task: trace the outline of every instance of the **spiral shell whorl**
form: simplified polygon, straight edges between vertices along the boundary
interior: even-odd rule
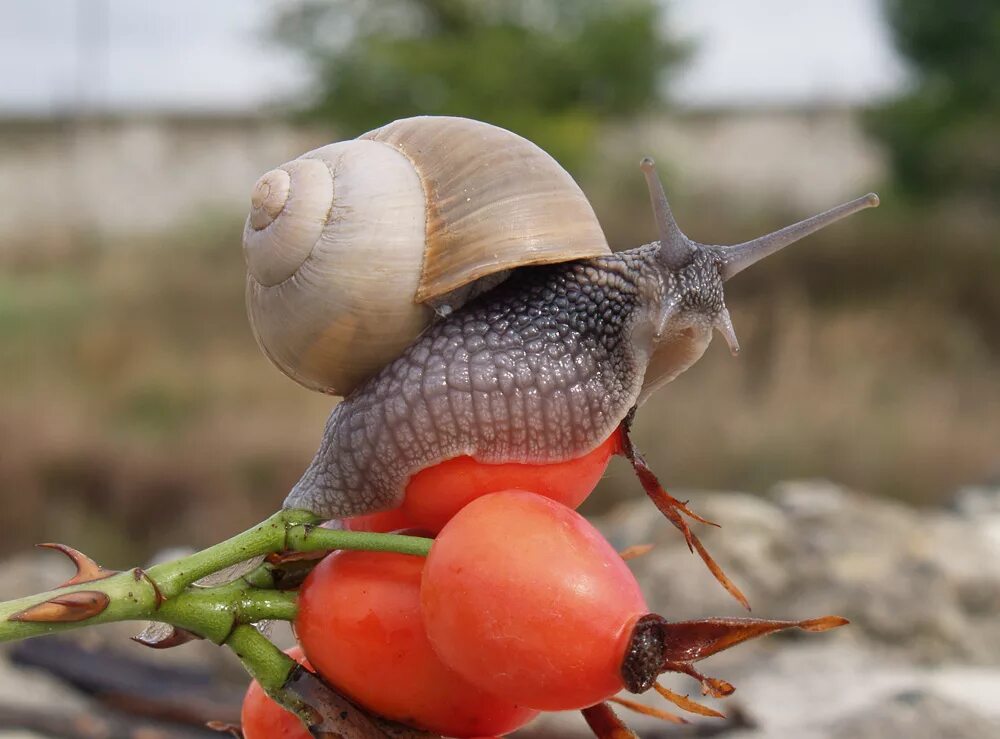
[[[343,396],[399,353],[430,319],[430,310],[413,301],[423,261],[426,200],[420,181],[409,160],[391,147],[375,142],[354,140],[325,146],[266,174],[255,187],[243,237],[248,268],[247,303],[252,329],[264,353],[286,374],[306,387]]]
[[[288,199],[290,188],[290,176],[285,170],[276,169],[262,175],[255,185],[251,198],[250,224],[255,231],[259,231],[270,225],[281,212]]]
[[[244,248],[249,272],[263,285],[272,286],[289,279],[300,267],[313,250],[322,233],[333,203],[333,182],[330,170],[322,160],[302,158],[289,163],[264,175],[256,184],[251,202],[252,209],[244,231]],[[259,200],[261,207],[254,207]]]
[[[344,396],[397,356],[433,318],[428,301],[446,301],[455,309],[471,283],[521,266],[565,261],[611,253],[592,209],[573,179],[545,151],[511,132],[469,119],[423,117],[396,121],[356,139],[324,146],[263,175],[254,187],[243,239],[248,273],[247,302],[252,330],[265,355],[286,374],[307,388]]]

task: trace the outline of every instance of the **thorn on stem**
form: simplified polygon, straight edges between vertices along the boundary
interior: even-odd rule
[[[132,641],[154,649],[165,649],[174,647],[203,638],[193,632],[174,626],[157,622],[152,622],[141,632],[137,635],[130,637]]]
[[[60,552],[69,558],[77,569],[74,576],[58,587],[65,587],[104,579],[116,575],[118,571],[105,569],[96,563],[93,559],[74,548],[63,543],[38,543],[37,547],[50,549]]]
[[[270,565],[279,566],[286,564],[303,561],[321,560],[334,550],[315,550],[317,551],[301,552],[293,551],[275,552],[267,555],[265,559]]]
[[[108,607],[110,600],[108,594],[98,591],[78,591],[58,596],[11,615],[7,620],[21,622],[58,623],[66,623],[83,621],[98,615]]]
[[[155,609],[158,610],[165,601],[166,599],[156,582],[149,576],[144,569],[137,567],[132,570],[133,577],[137,583],[143,579],[144,579],[148,582],[154,591],[155,605]]]

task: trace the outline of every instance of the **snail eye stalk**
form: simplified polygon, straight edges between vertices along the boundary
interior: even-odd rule
[[[732,246],[721,247],[723,264],[722,271],[723,280],[727,280],[753,264],[793,243],[859,211],[879,206],[879,198],[874,192],[840,205],[822,213],[756,239]]]
[[[674,217],[661,181],[656,170],[654,161],[647,156],[641,161],[640,165],[645,177],[658,230],[660,245],[660,259],[667,268],[673,271],[680,269],[688,263],[696,247],[680,229]]]

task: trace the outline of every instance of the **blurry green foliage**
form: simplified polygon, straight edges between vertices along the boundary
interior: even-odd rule
[[[682,56],[683,47],[662,38],[660,5],[652,0],[622,0],[612,3],[589,0],[387,0],[378,3],[361,0],[303,0],[281,11],[277,20],[277,38],[307,56],[316,71],[317,84],[308,116],[334,124],[343,135],[356,135],[400,117],[424,114],[458,115],[477,118],[514,130],[539,144],[572,170],[588,164],[599,123],[606,118],[633,115],[657,103],[667,69]]]
[[[872,113],[871,128],[887,145],[900,188],[919,199],[934,195],[979,196],[990,200],[1000,195],[1000,4],[997,0],[886,0],[886,9],[897,46],[910,62],[917,82],[909,94]]]

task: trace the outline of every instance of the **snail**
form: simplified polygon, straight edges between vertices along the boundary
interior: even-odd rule
[[[613,254],[588,200],[569,174],[536,145],[502,128],[463,118],[419,117],[395,121],[353,140],[324,146],[263,175],[255,186],[244,234],[248,311],[258,344],[281,370],[304,386],[345,397],[330,414],[318,452],[284,503],[335,520],[404,505],[410,482],[422,472],[464,457],[476,465],[514,464],[541,467],[584,458],[609,441],[633,462],[649,495],[711,566],[715,564],[683,523],[680,513],[694,515],[660,488],[626,436],[631,413],[655,391],[699,360],[717,329],[735,354],[739,347],[723,293],[723,283],[768,255],[856,211],[879,204],[872,193],[771,234],[733,246],[704,245],[689,239],[677,226],[651,159],[642,162],[658,229],[658,241]]]

